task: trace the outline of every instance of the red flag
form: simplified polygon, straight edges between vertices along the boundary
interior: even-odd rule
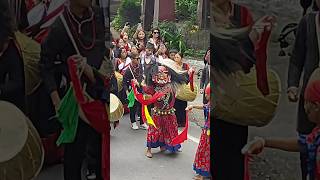
[[[102,175],[104,179],[105,180],[110,179],[109,167],[110,155],[110,147],[108,147],[110,140],[108,122],[108,115],[106,109],[105,104],[98,100],[93,101],[88,103],[85,99],[81,85],[80,80],[77,73],[76,63],[75,63],[74,59],[70,58],[68,59],[69,71],[70,77],[73,84],[73,90],[74,88],[76,98],[83,112],[84,112],[85,116],[89,121],[91,126],[98,132],[102,134]]]
[[[256,67],[257,85],[258,89],[260,90],[263,95],[267,95],[271,92],[269,92],[269,88],[267,74],[267,67],[266,63],[267,59],[267,48],[268,42],[271,32],[272,31],[269,31],[265,30],[262,34],[261,40],[259,42],[255,52],[256,56]]]
[[[155,93],[150,99],[146,100],[143,98],[143,94],[139,93],[137,90],[135,85],[133,81],[131,83],[131,87],[133,88],[134,94],[137,100],[143,105],[149,105],[154,103],[160,98],[165,94],[161,92],[159,92]]]
[[[193,82],[194,71],[192,71],[189,76],[190,84],[190,88],[193,93],[194,90],[194,80]]]
[[[183,131],[177,136],[172,140],[172,145],[175,145],[183,143],[186,139],[187,140],[188,131],[189,123],[188,112],[187,110],[186,117],[186,125]]]
[[[244,169],[245,167],[244,172],[245,170],[244,175],[244,180],[250,180],[250,172],[249,165],[250,157],[247,155],[245,155],[245,160],[244,161],[245,165]]]

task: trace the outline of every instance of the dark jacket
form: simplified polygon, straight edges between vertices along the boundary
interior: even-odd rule
[[[14,42],[11,40],[7,49],[4,53],[0,58],[0,100],[7,101],[12,103],[20,109],[20,110],[25,111],[25,84],[24,67],[23,60],[19,54],[19,52]]]
[[[52,93],[53,91],[58,90],[60,97],[64,96],[70,83],[70,79],[68,71],[67,59],[71,56],[77,54],[72,44],[64,26],[60,18],[58,18],[52,26],[49,34],[41,48],[41,59],[40,63],[42,76],[46,85],[48,93]],[[104,22],[102,11],[94,8],[95,20],[96,38],[94,48],[87,50],[81,47],[77,39],[77,35],[73,34],[73,36],[81,53],[81,55],[87,58],[87,63],[95,69],[99,69],[106,54],[107,49],[105,45],[106,40]],[[95,84],[91,84],[86,78],[81,78],[82,83],[87,81],[87,91],[90,96],[95,99],[103,98],[105,89],[103,81],[95,72],[97,82]],[[92,40],[92,21],[83,23],[81,31],[82,31],[81,41],[86,45],[91,44]],[[67,16],[67,10],[63,13],[66,20],[70,26],[70,22]],[[65,76],[66,82],[63,86],[62,80]],[[74,32],[71,26],[70,27],[71,32]],[[83,19],[78,18],[78,21],[82,21]]]
[[[207,63],[203,69],[202,74],[200,81],[200,89],[205,89],[208,84],[209,84],[210,80],[210,65],[208,64]],[[203,93],[203,103],[206,104],[208,102],[205,97],[205,93]]]
[[[307,117],[303,106],[304,102],[303,96],[305,88],[310,77],[313,72],[319,65],[319,53],[317,39],[315,21],[316,13],[312,13],[305,16],[300,22],[298,27],[296,36],[295,43],[290,61],[288,75],[288,87],[299,87],[301,78],[303,72],[303,78],[300,98],[298,114],[298,125],[297,129],[299,133],[309,134],[314,127],[314,124],[307,120]]]
[[[140,84],[143,80],[143,75],[142,66],[140,63],[139,66],[136,70],[135,72],[134,68],[130,65],[130,66],[134,74],[134,77],[133,76],[130,70],[130,68],[126,69],[125,73],[123,77],[123,85],[124,91],[128,91],[127,90],[131,89],[131,81],[135,77]],[[138,86],[138,91],[140,92],[143,90],[139,87]]]

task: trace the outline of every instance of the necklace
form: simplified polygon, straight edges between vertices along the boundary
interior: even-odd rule
[[[90,18],[87,19],[81,22],[78,21],[71,12],[69,6],[68,8],[67,15],[68,19],[71,24],[71,28],[73,32],[76,36],[76,38],[82,48],[86,50],[89,50],[93,48],[95,44],[96,40],[96,32],[95,21],[94,14],[91,10],[91,14]],[[81,41],[81,37],[80,37],[82,34],[81,28],[82,24],[83,24],[87,22],[91,22],[89,21],[93,22],[91,23],[92,31],[92,41],[90,45],[86,45]],[[76,26],[75,23],[77,24],[78,28],[74,27]]]

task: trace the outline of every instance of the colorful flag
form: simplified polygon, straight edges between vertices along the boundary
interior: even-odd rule
[[[61,124],[62,124],[63,130],[60,135],[56,143],[59,146],[64,143],[72,143],[74,140],[77,132],[78,122],[79,112],[79,108],[78,104],[74,95],[73,89],[71,86],[62,100],[60,106],[58,110],[58,118]]]
[[[135,100],[135,96],[133,91],[132,88],[129,94],[128,93],[127,99],[129,100],[128,107],[130,108],[134,106]]]

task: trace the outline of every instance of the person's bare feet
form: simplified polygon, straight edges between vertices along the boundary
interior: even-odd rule
[[[204,180],[204,177],[200,175],[196,175],[196,176],[192,178],[195,180]]]
[[[151,158],[152,158],[153,154],[152,156],[151,149],[147,149],[146,154],[145,153],[146,157]]]
[[[164,147],[160,147],[160,151],[162,152],[166,151],[166,148]]]

